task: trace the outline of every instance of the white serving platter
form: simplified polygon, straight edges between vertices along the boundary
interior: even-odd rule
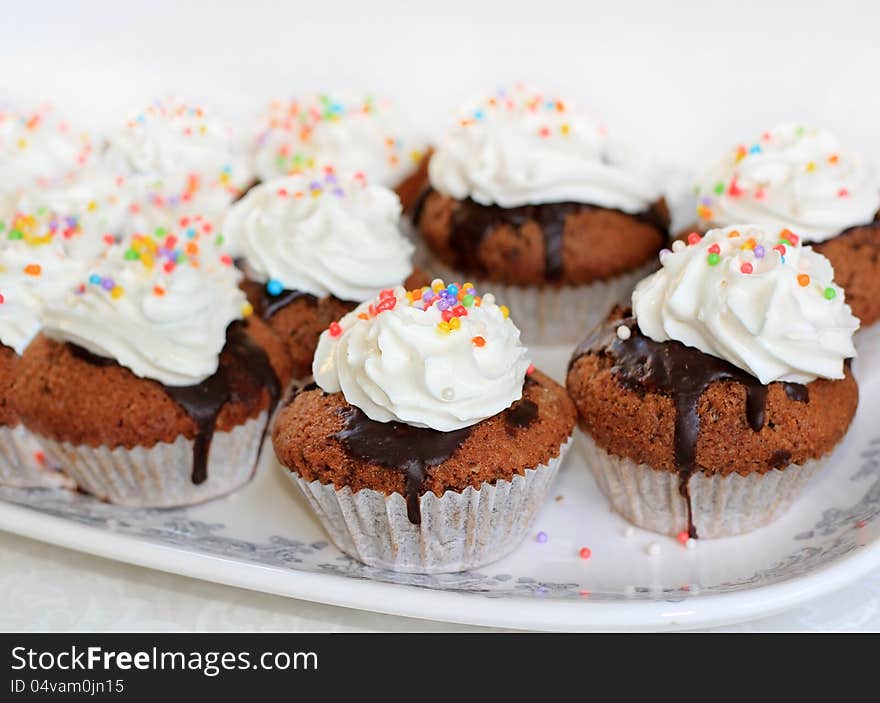
[[[435,576],[401,575],[366,567],[342,555],[331,544],[267,447],[255,480],[236,494],[204,505],[178,510],[130,510],[62,491],[0,489],[0,529],[104,557],[215,582],[324,603],[426,619],[524,629],[577,630],[684,629],[726,624],[773,614],[846,585],[880,564],[880,329],[858,334],[859,357],[854,368],[861,387],[861,402],[852,430],[836,451],[831,464],[814,481],[788,514],[771,526],[750,535],[700,543],[687,550],[675,540],[631,527],[611,510],[597,488],[577,446],[571,451],[529,538],[512,555],[479,571]],[[535,364],[562,379],[569,349],[538,349],[533,354]],[[592,551],[589,560],[578,555],[585,545]],[[538,531],[547,534],[546,542],[536,540]]]

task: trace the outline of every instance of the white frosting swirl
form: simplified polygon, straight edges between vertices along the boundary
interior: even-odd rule
[[[573,109],[561,100],[516,86],[513,90],[500,90],[490,98],[471,101],[459,112],[458,117],[438,146],[429,163],[429,175],[432,186],[441,193],[457,199],[470,198],[483,205],[496,204],[503,207],[571,201],[619,209],[629,213],[644,211],[659,197],[659,190],[621,153],[620,146],[609,139],[604,128],[588,113]]]
[[[187,104],[175,98],[155,100],[143,110],[129,119],[124,127],[111,137],[105,156],[107,168],[142,182],[141,189],[153,191],[164,200],[174,204],[180,201],[213,200],[221,206],[231,201],[251,182],[252,178],[244,143],[239,140],[230,126],[217,116],[201,107]]]
[[[51,186],[73,179],[90,162],[93,148],[88,134],[78,131],[57,115],[51,106],[43,106],[29,113],[0,107],[0,195],[7,205],[26,189]]]
[[[0,250],[0,343],[12,348],[20,355],[40,330],[40,311],[47,300],[71,291],[83,272],[86,263],[69,257],[61,243],[52,239],[39,245],[23,240],[4,241]]]
[[[137,235],[125,244],[112,248],[104,258],[90,268],[86,281],[73,293],[50,300],[42,311],[44,333],[53,338],[77,344],[98,355],[114,359],[140,377],[153,379],[169,386],[195,385],[212,375],[218,369],[220,353],[225,344],[227,326],[247,313],[246,297],[237,286],[240,276],[227,255],[220,255],[212,243],[191,239],[172,247],[173,241],[157,242],[155,238]]]
[[[319,94],[300,99],[272,101],[258,122],[253,143],[253,159],[256,173],[264,181],[331,164],[341,172],[363,171],[372,181],[388,187],[395,187],[418,166],[424,156],[425,147],[407,131],[402,117],[389,101],[368,96],[360,99],[349,96]]]
[[[29,189],[17,199],[9,227],[27,235],[27,239],[52,238],[62,245],[67,255],[86,263],[96,258],[110,245],[114,244],[126,234],[129,220],[130,193],[123,179],[100,173],[92,173],[87,177],[72,183],[45,189]],[[0,237],[9,234],[0,230]]]
[[[371,419],[382,422],[399,421],[414,426],[449,431],[473,425],[504,410],[521,397],[524,379],[530,365],[517,328],[508,318],[506,309],[497,305],[491,295],[461,302],[460,315],[444,321],[443,300],[427,288],[409,294],[400,286],[358,307],[321,335],[313,364],[314,380],[326,393],[342,392],[347,402],[359,408]]]
[[[231,252],[244,256],[248,275],[259,282],[274,282],[284,289],[302,291],[318,296],[335,295],[338,299],[360,302],[387,288],[401,284],[412,271],[413,246],[402,234],[400,228],[401,204],[395,193],[385,187],[368,184],[365,177],[338,177],[329,168],[326,172],[298,175],[267,182],[253,189],[229,211],[223,226],[223,233]]]
[[[672,252],[661,253],[662,269],[640,282],[632,295],[633,309],[641,332],[657,342],[675,340],[727,361],[753,375],[765,384],[777,381],[808,383],[818,378],[838,379],[844,376],[844,360],[856,356],[852,338],[859,323],[844,300],[844,291],[833,282],[833,268],[825,257],[800,243],[799,237],[787,230],[772,230],[746,225],[710,231],[701,239],[691,234],[691,244],[676,242]]]
[[[697,187],[697,214],[703,227],[726,226],[741,222],[755,222],[773,229],[790,228],[811,242],[825,241],[849,227],[871,222],[880,207],[880,185],[874,173],[857,154],[843,150],[835,136],[824,130],[803,127],[796,124],[786,124],[766,132],[749,144],[741,144],[727,154],[702,178]]]

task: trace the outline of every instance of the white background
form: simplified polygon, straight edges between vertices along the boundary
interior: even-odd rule
[[[313,90],[369,90],[392,97],[414,114],[427,134],[436,133],[451,108],[469,95],[518,79],[591,106],[635,145],[676,170],[692,168],[781,121],[796,120],[830,128],[877,163],[880,159],[880,42],[877,37],[880,6],[869,1],[750,2],[746,0],[659,2],[615,0],[581,2],[558,0],[445,0],[440,3],[385,0],[350,0],[215,2],[82,0],[76,2],[3,0],[6,7],[0,38],[0,93],[14,100],[49,99],[93,126],[111,125],[155,95],[171,92],[216,107],[244,122],[271,96],[287,97]]]
[[[688,181],[687,175],[728,147],[782,121],[796,120],[832,129],[876,164],[880,159],[880,39],[880,4],[856,1],[749,3],[739,0],[667,3],[612,0],[601,2],[444,0],[440,3],[336,0],[317,2],[147,2],[3,0],[0,34],[0,101],[30,104],[48,99],[90,128],[109,128],[157,94],[174,93],[222,110],[244,127],[269,96],[287,97],[313,90],[369,90],[392,97],[411,114],[428,137],[440,130],[450,109],[466,96],[518,79],[592,107],[646,156],[665,165],[672,190]],[[416,629],[440,627],[397,618],[356,613],[211,585],[80,555],[8,535],[0,535],[0,629]],[[840,594],[756,625],[761,629],[880,629],[880,572]]]

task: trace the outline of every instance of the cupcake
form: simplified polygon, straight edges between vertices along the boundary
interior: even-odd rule
[[[13,386],[16,377],[22,374],[20,357],[40,330],[40,313],[46,301],[71,289],[83,274],[89,262],[97,257],[117,235],[111,233],[118,226],[121,209],[116,190],[103,191],[76,184],[32,190],[19,197],[13,210],[6,216],[0,217],[0,360],[0,484],[21,487],[72,486],[70,480],[61,474],[22,424],[15,409]]]
[[[496,305],[492,295],[480,296],[471,286],[435,282],[432,288],[387,290],[342,318],[321,335],[314,362],[315,384],[298,392],[280,412],[272,436],[277,457],[305,496],[335,544],[346,554],[371,566],[412,573],[448,572],[472,569],[500,558],[514,549],[530,527],[568,447],[575,422],[575,409],[561,386],[531,366],[517,330],[504,306]]]
[[[276,179],[257,186],[232,207],[223,224],[224,245],[238,258],[248,280],[245,286],[255,310],[284,340],[292,359],[295,379],[309,375],[320,332],[360,303],[411,278],[413,285],[412,246],[400,230],[401,204],[395,192],[369,181],[361,172],[347,177],[328,167],[322,171]]]
[[[635,525],[670,535],[711,538],[742,534],[779,518],[843,439],[856,410],[859,393],[847,362],[855,355],[852,337],[859,324],[844,301],[844,291],[833,282],[833,270],[827,259],[783,232],[743,225],[691,236],[689,245],[679,242],[661,256],[662,269],[638,284],[632,296],[632,311],[618,309],[592,332],[572,357],[566,386],[578,408],[587,460],[600,487],[616,510]]]
[[[127,177],[139,194],[135,199],[153,201],[163,207],[173,207],[183,203],[194,204],[202,212],[219,213],[250,186],[253,180],[245,144],[222,118],[202,107],[185,103],[175,98],[158,99],[128,119],[124,125],[109,138],[102,164],[104,169]]]
[[[238,284],[240,275],[229,257],[218,253],[212,242],[195,238],[173,247],[146,236],[136,235],[112,249],[88,269],[83,281],[69,292],[46,301],[41,315],[42,333],[24,350],[13,387],[14,408],[49,456],[73,478],[80,489],[108,502],[135,507],[167,507],[196,503],[228,493],[246,483],[253,474],[268,421],[289,370],[284,351],[258,319],[244,319],[250,308]]]
[[[441,275],[470,278],[479,286],[492,286],[519,316],[525,341],[536,343],[576,342],[575,331],[598,322],[614,304],[626,298],[638,280],[656,267],[656,255],[667,239],[668,216],[658,191],[642,172],[629,163],[596,120],[559,99],[517,87],[467,104],[439,144],[429,164],[430,187],[414,217],[430,255],[423,267]]]
[[[252,145],[254,170],[262,182],[315,169],[331,164],[343,172],[364,172],[373,182],[395,190],[407,210],[414,204],[426,181],[427,154],[425,146],[407,128],[405,119],[389,100],[367,95],[363,97],[320,94],[299,99],[273,100],[258,120]]]
[[[32,111],[23,111],[8,107],[0,106],[0,172],[4,176],[0,180],[0,212],[7,212],[23,192],[31,189],[55,186],[70,182],[75,179],[94,162],[92,143],[88,134],[73,127],[49,105],[44,105]]]
[[[786,228],[796,233],[832,262],[837,283],[844,288],[853,312],[865,327],[880,319],[880,223],[877,218],[880,207],[880,181],[859,156],[842,148],[835,136],[824,130],[786,124],[764,133],[751,142],[741,144],[729,152],[705,174],[696,187],[698,226],[700,232],[745,221],[759,223],[775,230]]]

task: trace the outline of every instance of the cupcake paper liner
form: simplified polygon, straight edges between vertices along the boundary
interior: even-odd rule
[[[502,558],[518,547],[531,526],[562,461],[571,444],[569,439],[561,448],[557,457],[508,481],[500,480],[494,484],[484,483],[478,490],[470,486],[461,492],[448,491],[440,498],[430,491],[420,498],[421,525],[410,522],[404,497],[397,493],[389,495],[369,489],[353,492],[348,486],[338,489],[332,484],[323,484],[317,480],[309,482],[290,470],[284,469],[306,498],[335,545],[346,554],[370,566],[399,572],[428,574],[471,570]]]
[[[71,479],[53,467],[52,462],[39,462],[36,456],[42,449],[31,433],[22,424],[15,427],[0,426],[0,485],[21,488],[74,488],[75,486]]]
[[[531,344],[549,345],[581,342],[586,333],[601,321],[616,304],[628,304],[635,285],[643,278],[657,269],[660,263],[654,259],[639,268],[612,278],[584,285],[553,287],[511,285],[472,277],[450,268],[430,252],[422,251],[421,267],[433,278],[438,277],[447,281],[468,279],[483,294],[492,292],[498,302],[508,306],[524,341]]]
[[[193,442],[180,435],[173,443],[159,443],[150,448],[140,447],[111,449],[105,446],[94,447],[40,438],[46,453],[68,473],[82,490],[111,503],[140,508],[151,507],[165,508],[200,503],[228,493],[247,483],[253,476],[267,418],[265,410],[256,418],[251,419],[229,432],[216,432],[211,443],[206,481],[197,485],[192,482]]]
[[[827,461],[827,456],[761,474],[753,473],[746,476],[694,473],[688,483],[693,511],[693,520],[699,538],[717,538],[742,534],[766,525],[784,514],[809,481]],[[688,528],[686,499],[679,493],[679,475],[675,472],[654,469],[647,465],[610,454],[583,433],[581,445],[587,462],[601,489],[617,512],[638,527],[673,536]]]

